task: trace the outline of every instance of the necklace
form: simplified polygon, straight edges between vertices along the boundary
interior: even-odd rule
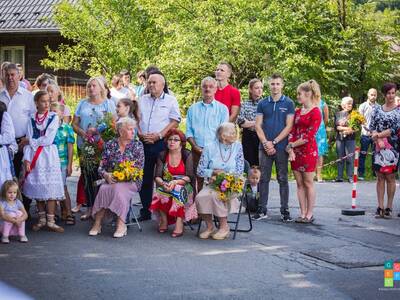
[[[232,149],[231,145],[227,146],[229,147],[229,151],[227,159],[224,159],[224,158],[221,148],[221,144],[219,144],[219,150],[221,159],[224,163],[228,162],[232,154]]]
[[[46,111],[40,118],[39,115],[36,111],[35,117],[35,121],[37,125],[42,125],[48,114],[48,111]]]

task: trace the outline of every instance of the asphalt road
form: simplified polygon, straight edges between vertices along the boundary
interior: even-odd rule
[[[183,238],[173,239],[167,234],[158,234],[155,221],[143,222],[143,233],[132,227],[128,230],[128,236],[122,239],[112,239],[112,226],[105,226],[101,235],[96,237],[88,237],[89,223],[78,221],[75,226],[67,227],[64,234],[28,231],[29,244],[21,244],[15,241],[8,245],[0,245],[0,280],[4,284],[14,287],[35,299],[260,299],[400,299],[400,281],[394,283],[394,288],[384,288],[384,261],[390,259],[400,262],[400,218],[396,217],[391,220],[376,219],[372,216],[376,208],[375,183],[359,183],[359,206],[367,210],[366,216],[348,217],[340,215],[341,208],[348,208],[351,203],[351,185],[347,183],[325,183],[317,185],[318,200],[315,213],[316,221],[314,225],[284,224],[279,220],[279,205],[277,184],[274,180],[271,184],[270,219],[254,222],[254,230],[249,233],[239,233],[236,240],[229,239],[224,241],[200,240],[187,227]],[[299,211],[295,193],[295,185],[292,181],[290,185],[290,203],[292,215],[297,216]],[[3,290],[0,283],[0,299],[20,299]],[[76,178],[69,178],[70,192],[75,193]],[[400,209],[400,201],[397,193],[395,203],[396,216]],[[247,222],[243,214],[241,226],[246,228]]]

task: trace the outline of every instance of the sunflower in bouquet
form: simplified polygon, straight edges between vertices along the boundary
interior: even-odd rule
[[[362,126],[363,125],[367,122],[366,121],[365,117],[356,110],[353,110],[350,114],[349,116],[348,125],[352,130],[356,131],[360,131]]]
[[[135,161],[124,161],[117,164],[116,165],[112,173],[113,177],[119,182],[124,182],[135,181],[139,180],[143,178],[143,169],[139,169],[139,168],[135,166]]]
[[[215,180],[211,183],[211,187],[216,191],[220,200],[224,202],[227,202],[234,196],[242,193],[244,185],[244,177],[233,174],[225,173],[221,173],[216,176]]]

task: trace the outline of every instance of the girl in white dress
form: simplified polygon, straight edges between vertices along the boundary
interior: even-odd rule
[[[4,103],[0,101],[0,170],[1,168],[0,175],[0,185],[1,187],[6,180],[11,180],[13,176],[11,161],[9,151],[16,153],[17,149],[17,145],[15,139],[15,134],[13,125],[12,120],[10,116],[6,111],[6,107]]]
[[[27,138],[29,139],[29,145],[25,146],[24,151],[24,158],[25,176],[23,186],[23,194],[29,198],[37,201],[39,219],[38,223],[33,226],[33,230],[37,231],[46,226],[52,231],[59,232],[64,232],[63,228],[55,224],[54,218],[56,206],[56,201],[64,201],[64,189],[57,146],[53,143],[59,126],[59,120],[57,114],[49,111],[50,105],[50,97],[46,91],[39,91],[34,95],[34,100],[38,111],[31,117],[31,121],[28,126]],[[46,205],[47,207],[47,223],[46,220]]]

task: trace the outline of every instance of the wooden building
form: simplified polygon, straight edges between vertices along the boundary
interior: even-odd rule
[[[33,83],[38,75],[45,72],[56,75],[58,83],[62,85],[79,85],[84,84],[88,77],[83,72],[65,71],[60,70],[56,72],[52,70],[46,69],[40,64],[40,60],[48,56],[45,47],[48,46],[55,51],[61,43],[68,45],[69,41],[62,37],[55,23],[51,20],[52,14],[53,6],[62,0],[0,0],[0,63],[4,61],[8,61],[23,64],[26,78]]]

